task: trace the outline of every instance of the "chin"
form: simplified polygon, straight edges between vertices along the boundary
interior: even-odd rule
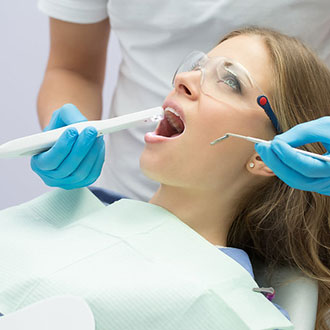
[[[161,165],[159,161],[152,152],[148,152],[144,150],[140,158],[140,168],[143,174],[148,178],[154,181],[159,182],[160,178],[159,171],[161,169]]]
[[[143,174],[148,178],[154,181],[162,184],[171,185],[177,185],[180,180],[178,176],[181,173],[177,173],[178,171],[174,169],[173,164],[169,160],[167,156],[165,159],[155,152],[151,152],[145,149],[140,158],[140,168]]]

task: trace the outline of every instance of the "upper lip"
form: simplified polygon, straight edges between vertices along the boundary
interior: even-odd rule
[[[165,100],[165,101],[163,105],[164,112],[166,108],[169,107],[175,110],[180,116],[182,121],[185,122],[185,118],[183,110],[181,106],[173,100],[169,99],[170,100]]]

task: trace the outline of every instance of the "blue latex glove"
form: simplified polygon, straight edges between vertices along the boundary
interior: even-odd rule
[[[316,192],[326,195],[330,195],[330,162],[320,160],[297,152],[294,148],[300,146],[310,143],[317,142],[321,142],[328,152],[324,155],[329,155],[330,147],[330,117],[323,117],[316,120],[297,125],[286,132],[275,137],[270,146],[261,143],[255,144],[255,149],[267,166],[272,169],[275,174],[283,181],[290,186],[297,189]]]
[[[91,127],[87,127],[79,135],[75,128],[68,128],[61,136],[52,148],[31,158],[31,167],[33,171],[39,175],[46,185],[53,187],[59,187],[68,190],[88,186],[95,182],[101,172],[104,161],[105,153],[105,149],[103,137],[97,137],[97,132],[95,128]],[[43,131],[47,131],[87,120],[73,104],[67,104],[54,112],[49,124]]]

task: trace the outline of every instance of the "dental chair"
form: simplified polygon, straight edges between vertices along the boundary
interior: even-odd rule
[[[296,330],[314,330],[316,318],[318,299],[318,286],[317,281],[306,277],[300,270],[287,267],[282,267],[277,269],[274,274],[271,283],[267,282],[265,271],[265,265],[258,260],[252,260],[253,268],[256,281],[260,287],[273,287],[276,293],[273,302],[281,306],[287,311]]]

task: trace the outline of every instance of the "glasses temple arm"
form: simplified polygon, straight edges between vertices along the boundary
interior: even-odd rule
[[[276,130],[276,131],[278,134],[282,132],[281,128],[277,119],[271,107],[267,97],[264,95],[260,95],[259,97],[258,95],[257,101],[258,105],[263,109],[271,121]]]

